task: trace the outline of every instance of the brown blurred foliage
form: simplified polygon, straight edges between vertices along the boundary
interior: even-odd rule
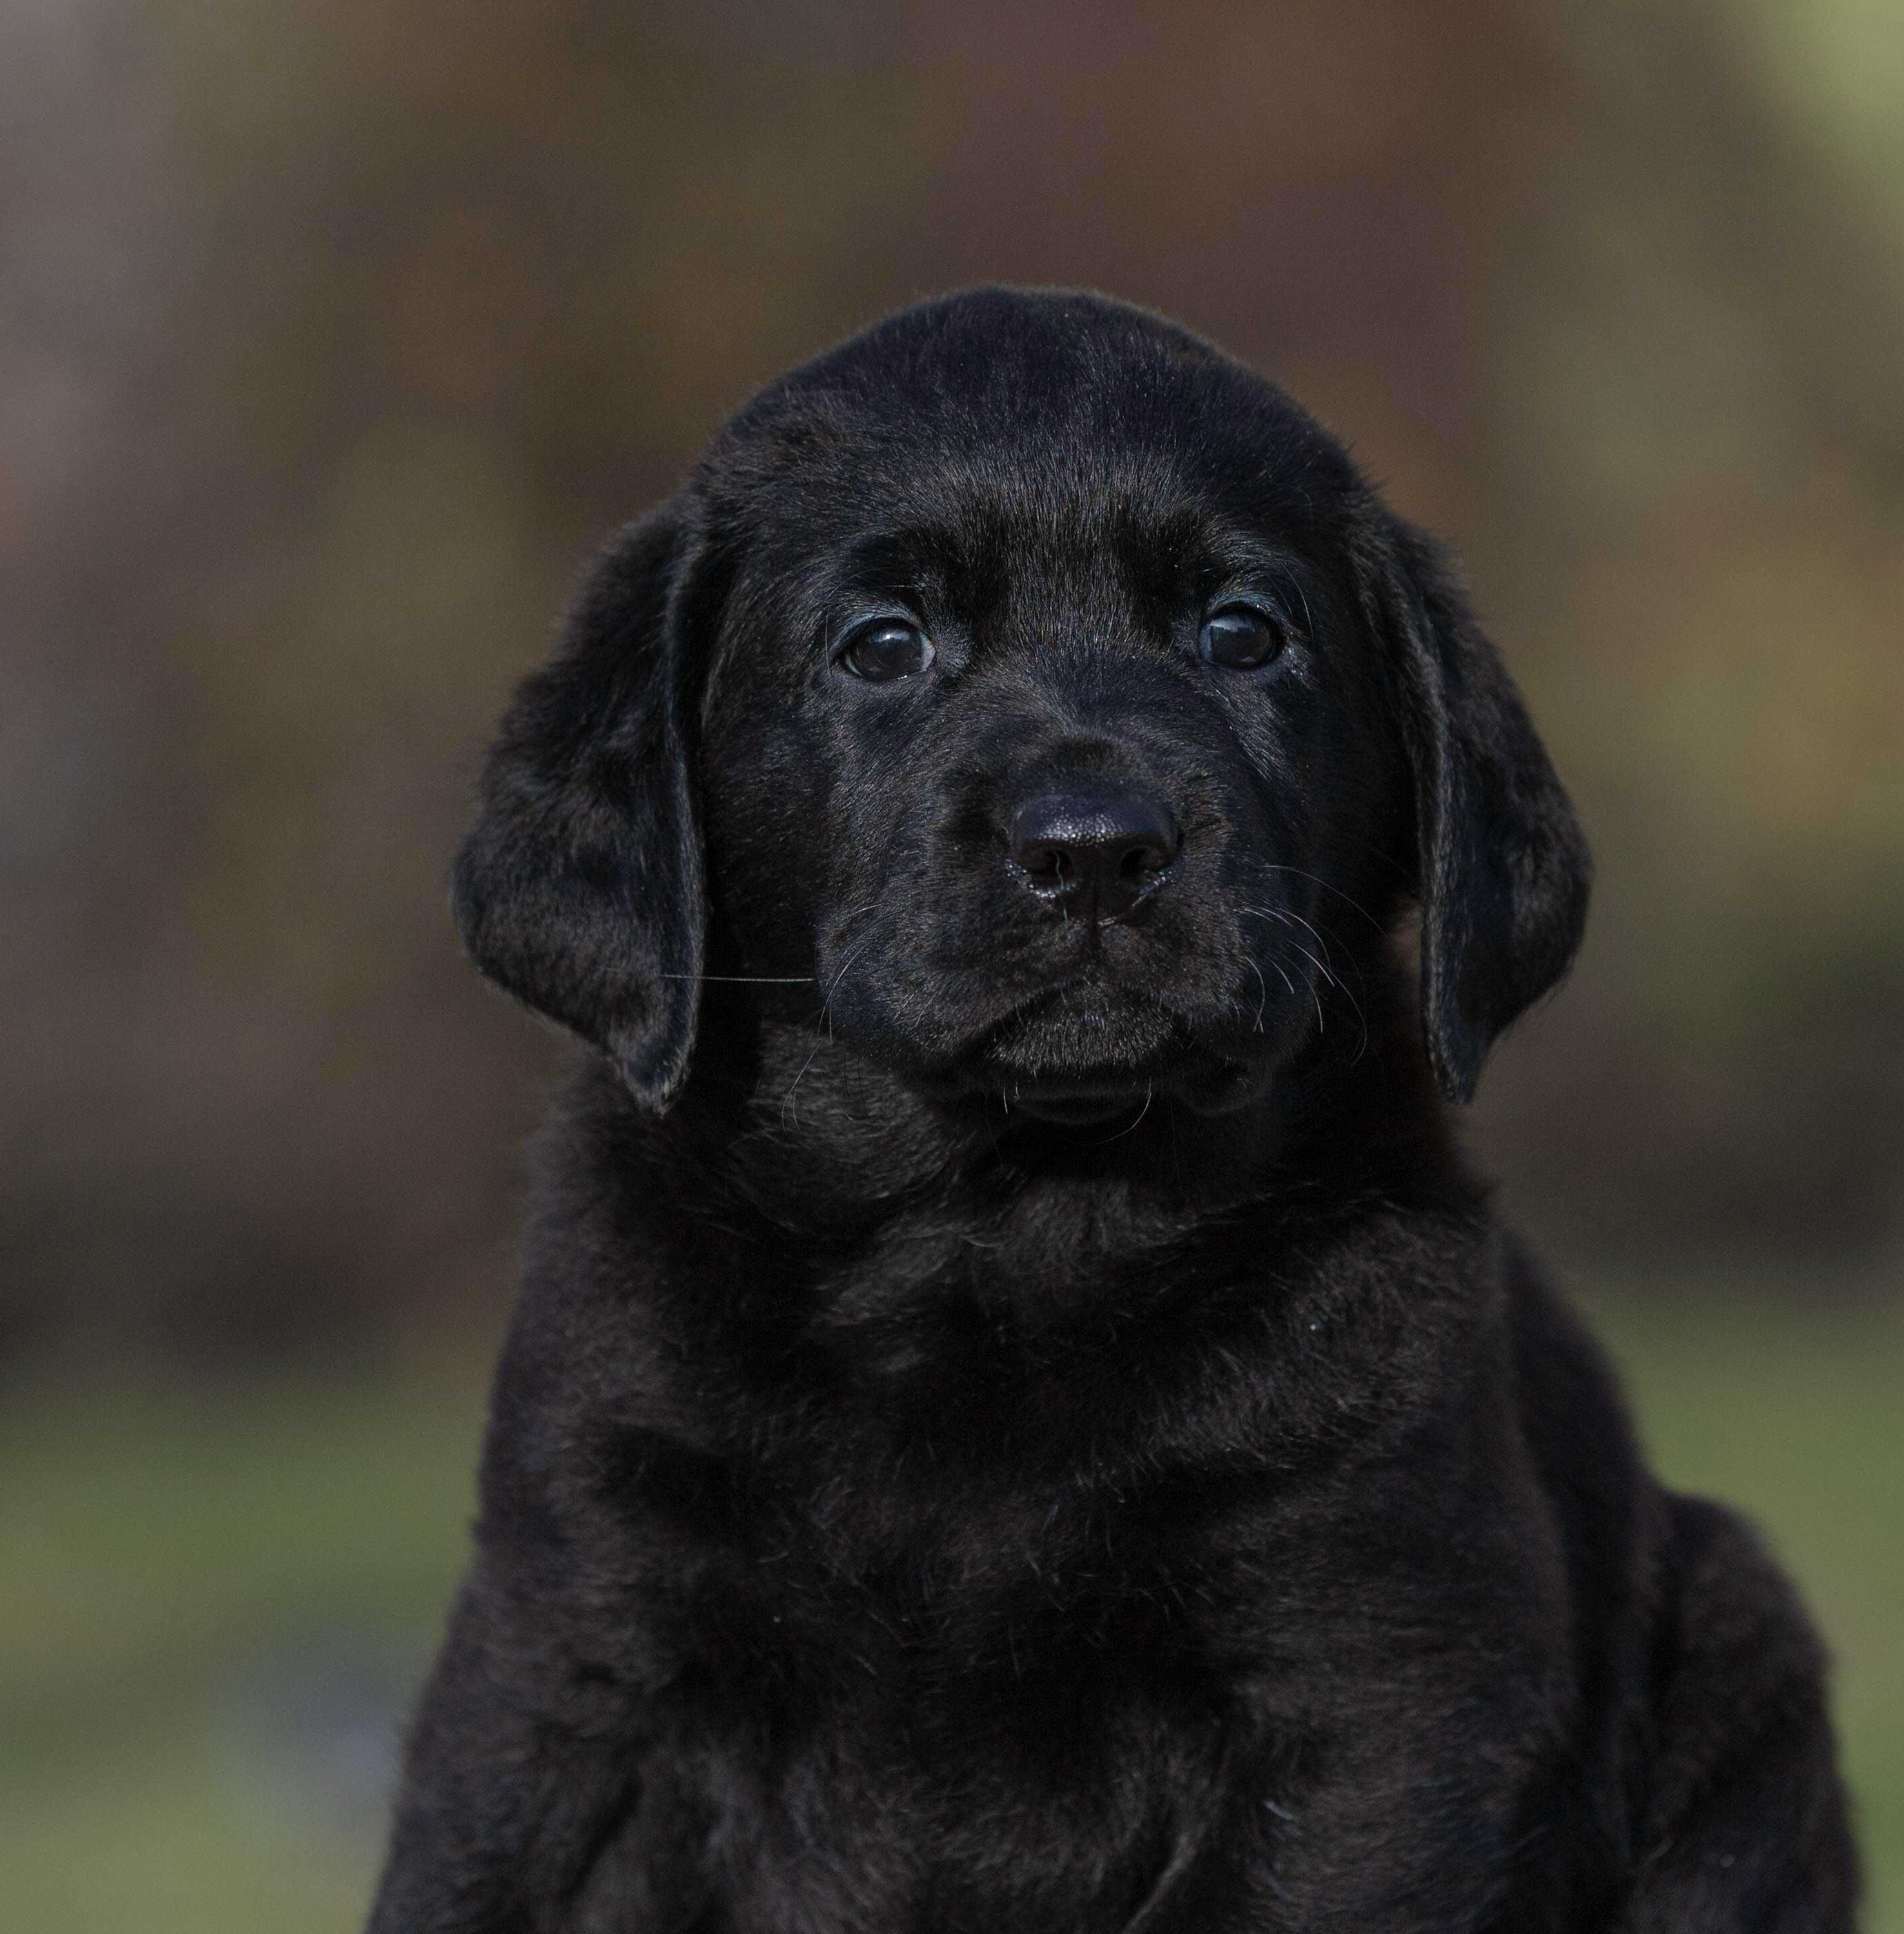
[[[1403,508],[1454,538],[1583,809],[1602,861],[1593,939],[1570,990],[1500,1057],[1477,1127],[1523,1218],[1587,1260],[1885,1259],[1904,1243],[1904,36],[1858,0],[1562,10],[1531,0],[931,7],[890,0],[719,0],[693,10],[581,4],[16,0],[0,21],[0,974],[9,1016],[0,1105],[0,1338],[237,1358],[454,1331],[507,1285],[518,1156],[552,1048],[459,962],[442,882],[481,743],[512,679],[540,655],[574,571],[607,530],[670,487],[709,430],[761,380],[899,301],[981,278],[1090,285],[1167,309],[1279,378],[1351,442]]]

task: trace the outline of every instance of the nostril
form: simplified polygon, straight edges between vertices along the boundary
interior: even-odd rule
[[[1135,884],[1143,884],[1169,863],[1169,854],[1156,842],[1146,842],[1131,846],[1123,855],[1118,869],[1122,878]]]
[[[1062,884],[1068,872],[1076,870],[1065,848],[1062,845],[1047,841],[1020,845],[1015,850],[1020,864],[1033,877],[1051,885]]]

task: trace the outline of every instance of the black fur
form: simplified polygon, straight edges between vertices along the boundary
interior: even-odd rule
[[[458,921],[485,972],[595,1045],[544,1144],[520,1305],[498,1375],[474,1562],[412,1738],[376,1934],[1320,1930],[1844,1930],[1855,1876],[1809,1627],[1739,1521],[1649,1478],[1603,1359],[1496,1222],[1452,1149],[1440,1097],[1467,1098],[1491,1040],[1562,975],[1581,931],[1587,862],[1569,806],[1508,679],[1430,544],[1384,511],[1330,439],[1270,385],[1167,324],[1094,297],[985,291],[909,310],[770,387],[726,429],[683,490],[613,546],[504,725],[456,878]],[[1015,866],[1006,827],[1040,789],[1104,784],[1161,803],[1182,845],[1128,917],[1098,922]],[[916,622],[937,655],[917,676],[871,683],[839,657],[860,619]],[[1243,597],[1282,644],[1265,665],[1229,670],[1198,655],[1207,613]],[[1419,975],[1390,938],[1420,905]]]

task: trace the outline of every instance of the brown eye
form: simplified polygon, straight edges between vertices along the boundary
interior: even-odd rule
[[[932,662],[934,654],[931,642],[917,627],[902,620],[878,619],[863,626],[850,637],[837,655],[836,663],[854,676],[870,682],[888,682],[914,676],[925,671]]]
[[[1281,625],[1267,613],[1251,606],[1231,605],[1213,613],[1204,624],[1199,642],[1202,655],[1210,664],[1227,670],[1252,670],[1267,664],[1280,652],[1285,640]]]

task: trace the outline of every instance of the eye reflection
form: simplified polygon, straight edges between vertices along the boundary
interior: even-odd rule
[[[1267,613],[1252,606],[1237,604],[1224,607],[1210,615],[1204,625],[1200,637],[1200,649],[1208,663],[1225,670],[1253,670],[1266,664],[1281,652],[1286,640],[1282,625]]]
[[[902,619],[881,619],[866,624],[851,634],[836,655],[836,662],[850,674],[871,683],[890,682],[917,676],[929,668],[935,656],[932,643],[917,626]]]

